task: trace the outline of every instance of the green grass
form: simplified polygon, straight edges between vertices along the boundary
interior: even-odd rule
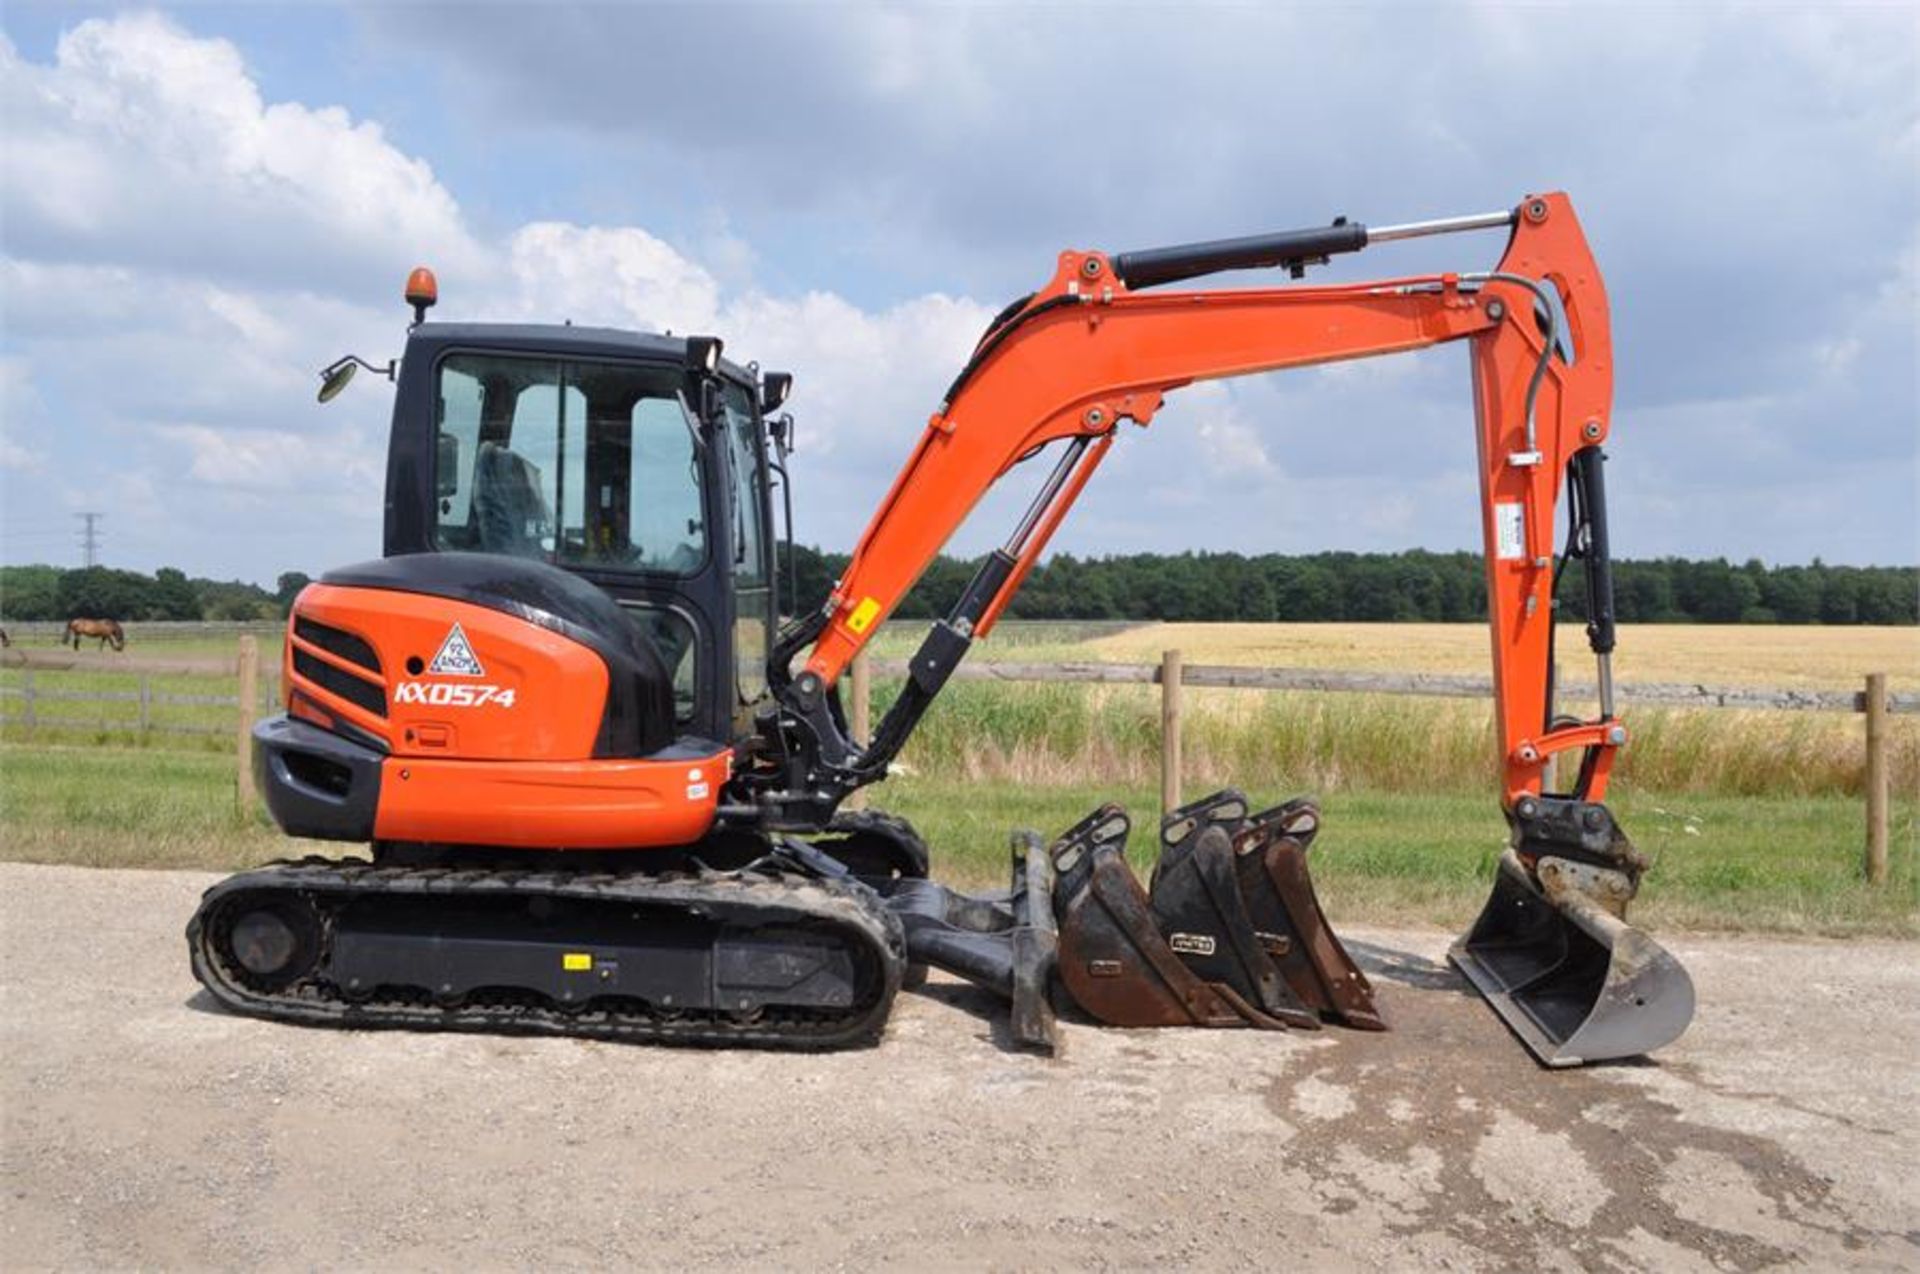
[[[232,752],[236,730],[237,708],[231,704],[167,701],[171,697],[191,699],[232,698],[237,694],[237,679],[230,673],[209,674],[173,673],[148,675],[145,679],[151,697],[146,718],[156,729],[141,730],[141,674],[109,670],[66,671],[34,669],[35,711],[39,717],[85,723],[28,727],[13,719],[0,726],[0,739],[47,744],[109,743],[122,746]],[[0,667],[0,692],[0,708],[10,719],[23,715],[27,670]],[[263,667],[256,716],[273,711],[277,671]],[[52,694],[117,696],[106,699],[53,698]]]
[[[289,843],[258,813],[242,815],[237,802],[232,754],[106,747],[25,746],[0,744],[0,855],[8,859],[100,867],[237,869],[289,852]]]
[[[1859,800],[1836,796],[1753,798],[1722,795],[1665,796],[1628,791],[1612,804],[1636,842],[1657,864],[1645,882],[1636,918],[1653,928],[1920,937],[1920,893],[1915,877],[1916,805],[1896,803],[1894,876],[1884,888],[1869,888],[1860,879],[1862,812]],[[273,857],[353,848],[282,839],[261,815],[237,813],[231,758],[217,754],[121,748],[0,745],[0,857],[90,866],[235,870]],[[1322,800],[1326,822],[1312,854],[1316,883],[1330,915],[1338,922],[1425,923],[1460,928],[1480,907],[1505,835],[1490,787],[1478,793],[1332,790]],[[1133,860],[1143,875],[1151,860],[1157,788],[1137,782],[1057,784],[919,775],[897,777],[873,792],[875,803],[912,819],[933,846],[939,877],[971,886],[999,884],[1005,876],[1008,833],[1019,826],[1056,834],[1102,801],[1118,800],[1136,814]],[[1250,796],[1277,801],[1295,789],[1248,781]]]
[[[1869,887],[1861,877],[1864,814],[1859,800],[1834,797],[1752,798],[1728,796],[1666,796],[1628,792],[1609,803],[1636,843],[1656,864],[1644,880],[1635,918],[1653,927],[1836,935],[1889,934],[1920,938],[1920,886],[1916,880],[1916,802],[1895,803],[1893,877],[1885,887]],[[1335,791],[1322,796],[1323,825],[1311,856],[1316,887],[1335,920],[1463,925],[1483,902],[1506,835],[1492,789],[1478,795]],[[998,883],[1006,873],[1007,831],[1020,826],[1055,834],[1103,801],[1118,800],[1136,817],[1129,857],[1143,876],[1152,861],[1158,787],[955,782],[917,777],[893,779],[874,792],[875,803],[911,819],[934,847],[939,875],[971,884]],[[1255,801],[1276,802],[1295,790],[1248,784]],[[1190,784],[1189,798],[1210,789]]]
[[[1482,701],[1354,694],[1188,690],[1182,738],[1188,773],[1198,776],[1280,775],[1313,790],[1478,794],[1493,790],[1497,777],[1490,707]],[[901,759],[914,772],[1062,786],[1090,773],[1141,786],[1158,782],[1160,723],[1158,688],[1132,685],[955,683],[924,719]],[[1857,796],[1863,791],[1861,719],[1853,714],[1696,709],[1635,708],[1627,716],[1632,738],[1615,768],[1616,786],[1672,794],[1753,796]],[[1920,718],[1901,716],[1890,721],[1889,772],[1894,791],[1920,793]],[[898,692],[898,682],[874,686],[875,721]]]

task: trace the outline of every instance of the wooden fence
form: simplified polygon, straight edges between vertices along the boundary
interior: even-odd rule
[[[1165,650],[1159,664],[980,662],[958,666],[952,677],[964,681],[1118,684],[1158,684],[1161,688],[1161,809],[1170,811],[1181,804],[1183,692],[1184,687],[1484,698],[1492,697],[1491,678],[1443,674],[1373,673],[1332,670],[1185,664],[1181,650]],[[1888,693],[1886,673],[1873,673],[1858,692],[1716,687],[1678,683],[1648,683],[1615,686],[1616,701],[1692,708],[1845,712],[1865,714],[1866,846],[1864,872],[1873,884],[1887,880],[1890,831],[1890,796],[1887,757],[1887,716],[1892,713],[1920,713],[1920,695]],[[905,678],[909,667],[904,660],[869,660],[863,653],[852,666],[850,713],[860,739],[871,716],[869,697],[873,677]],[[1597,687],[1561,681],[1557,696],[1565,701],[1597,700]]]
[[[0,668],[20,671],[20,684],[0,688],[0,724],[31,729],[45,728],[122,733],[234,737],[236,744],[235,802],[245,811],[255,803],[250,738],[253,722],[279,698],[277,667],[260,669],[257,636],[241,628],[233,659],[211,658],[148,659],[61,650],[34,649],[16,645],[0,650]],[[232,680],[235,694],[183,693],[153,688],[155,678],[176,679],[185,677]],[[134,678],[134,690],[66,690],[46,683],[73,674]],[[156,709],[182,707],[230,709],[227,723],[183,723],[156,719]],[[100,716],[75,716],[61,704],[103,704]],[[106,705],[137,704],[133,717],[106,715]],[[50,713],[43,706],[50,703],[57,706]]]
[[[21,685],[0,687],[0,704],[19,703],[19,710],[0,713],[0,723],[17,726],[213,735],[234,731],[238,753],[236,792],[242,804],[252,801],[250,729],[263,704],[278,701],[277,668],[260,669],[256,636],[242,632],[233,659],[150,660],[15,648],[0,650],[0,667],[21,669]],[[1162,808],[1171,809],[1181,804],[1182,692],[1185,687],[1482,698],[1492,696],[1490,679],[1470,676],[1185,664],[1180,650],[1167,650],[1159,664],[976,662],[959,666],[953,678],[961,681],[1160,685]],[[1672,682],[1616,686],[1618,701],[1695,708],[1846,712],[1865,714],[1866,876],[1876,884],[1887,879],[1890,812],[1887,716],[1894,713],[1920,713],[1920,695],[1888,693],[1885,673],[1874,673],[1857,692],[1710,687]],[[855,738],[868,737],[873,679],[905,677],[905,660],[870,660],[863,653],[851,668],[849,713]],[[138,677],[137,689],[127,691],[69,691],[47,687],[39,675],[77,672]],[[232,725],[181,725],[154,720],[155,706],[221,706],[236,709]],[[233,678],[237,692],[228,696],[154,691],[151,678],[171,675]],[[42,710],[49,703],[133,703],[139,706],[133,720],[66,716]],[[1572,701],[1595,698],[1595,687],[1562,683],[1559,697]]]
[[[243,656],[225,660],[100,658],[57,652],[14,649],[0,650],[0,669],[19,669],[22,678],[18,686],[0,686],[0,702],[19,707],[0,713],[0,723],[24,726],[208,736],[227,736],[231,727],[221,724],[184,724],[156,719],[155,709],[180,706],[240,708],[246,701],[238,693],[228,694],[180,693],[153,689],[154,679],[189,677],[237,679]],[[255,689],[250,711],[256,713],[278,699],[278,668],[266,670],[262,687],[255,639],[250,633],[239,638],[240,648],[252,647],[255,666]],[[134,678],[135,689],[69,691],[50,684],[66,673]],[[51,714],[42,708],[49,703],[137,704],[134,717],[70,716],[57,706]]]

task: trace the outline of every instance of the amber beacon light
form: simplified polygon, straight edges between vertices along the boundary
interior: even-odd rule
[[[414,308],[414,324],[424,323],[426,311],[437,303],[437,280],[432,270],[424,266],[413,268],[407,279],[405,289],[405,301]]]

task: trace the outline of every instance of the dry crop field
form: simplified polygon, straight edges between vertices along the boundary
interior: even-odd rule
[[[1831,626],[1631,625],[1621,627],[1614,662],[1618,681],[1816,689],[1858,689],[1866,672],[1886,672],[1895,691],[1920,690],[1920,628]],[[1476,624],[1317,624],[1153,623],[1081,643],[1087,657],[1116,662],[1155,662],[1164,649],[1179,648],[1190,663],[1485,675],[1490,667],[1486,628]],[[1590,659],[1582,627],[1563,624],[1555,641],[1569,680],[1589,680]]]
[[[1315,788],[1403,791],[1477,789],[1492,782],[1495,746],[1487,701],[1382,695],[1190,689],[1187,694],[1188,765],[1199,782],[1221,775],[1274,773]],[[1029,783],[1066,782],[1093,773],[1147,783],[1157,771],[1157,690],[1147,686],[962,684],[950,688],[906,753],[906,762]],[[1067,626],[1036,624],[998,631],[973,656],[981,660],[1152,663],[1168,648],[1180,648],[1188,665],[1220,664],[1486,676],[1489,666],[1486,631],[1472,624],[1239,624],[1157,623],[1082,636]],[[1622,782],[1665,793],[1857,795],[1860,791],[1861,717],[1852,713],[1688,708],[1627,704],[1624,711],[1634,735],[1619,772]],[[1615,661],[1616,681],[1856,692],[1869,672],[1887,672],[1894,692],[1920,691],[1920,628],[1652,625],[1623,628]],[[1892,721],[1891,765],[1896,792],[1920,792],[1920,717],[1902,714]],[[1568,624],[1559,635],[1560,660],[1570,687],[1593,683],[1592,665],[1581,628]]]

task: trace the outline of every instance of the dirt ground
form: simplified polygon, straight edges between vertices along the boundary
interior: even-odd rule
[[[1702,1009],[1689,1035],[1653,1062],[1557,1073],[1540,1070],[1440,961],[1445,934],[1351,930],[1396,1028],[1391,1034],[1130,1032],[1066,1025],[1064,1058],[1053,1062],[1006,1051],[988,1000],[958,983],[903,997],[878,1048],[826,1056],[686,1052],[556,1040],[316,1031],[247,1021],[214,1010],[189,976],[181,930],[209,876],[0,865],[0,1224],[8,1267],[403,1267],[972,1266],[1551,1269],[1920,1268],[1920,946],[1678,938],[1669,943],[1694,972]]]

